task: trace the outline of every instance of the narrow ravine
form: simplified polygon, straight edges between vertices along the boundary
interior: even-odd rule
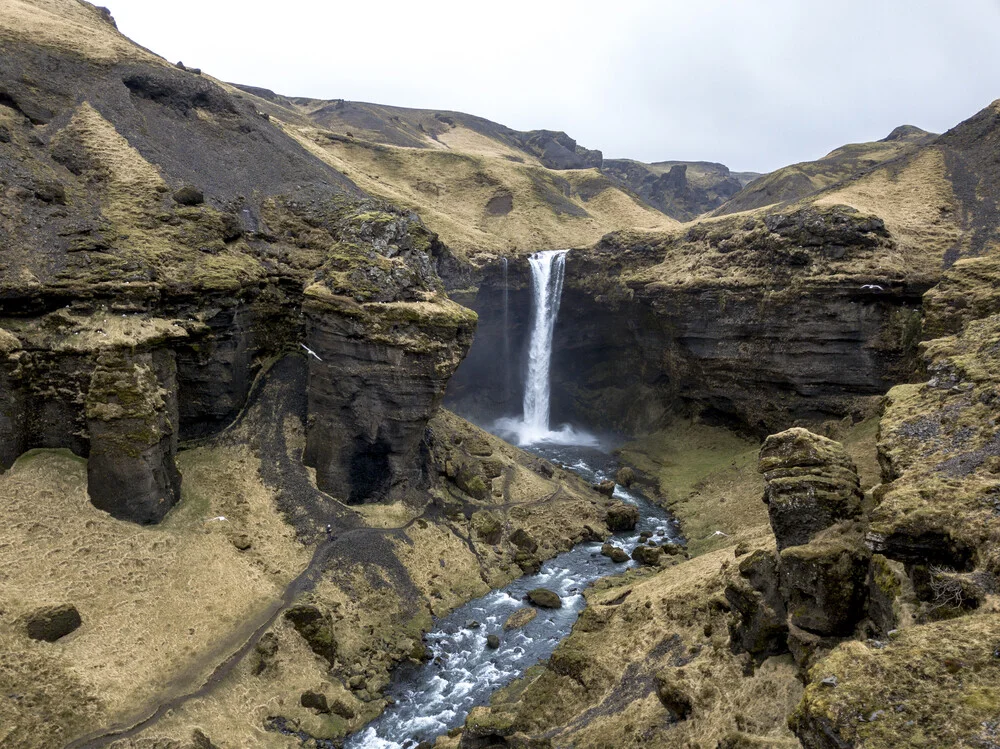
[[[585,605],[584,589],[600,578],[624,571],[635,562],[616,563],[601,553],[601,542],[583,543],[545,563],[537,574],[529,575],[462,606],[440,620],[424,638],[432,657],[424,666],[400,668],[386,694],[395,703],[344,745],[349,749],[409,749],[462,725],[473,707],[487,703],[492,693],[522,675],[529,667],[549,657],[569,632]],[[553,338],[560,305],[567,250],[539,252],[529,257],[533,284],[533,318],[522,416],[501,418],[490,427],[493,432],[576,473],[592,484],[614,477],[616,465],[608,450],[597,438],[566,425],[552,431],[550,424],[550,369]],[[630,552],[649,537],[660,543],[680,540],[676,526],[668,514],[637,492],[616,485],[615,497],[639,507],[640,520],[633,531],[612,536],[611,543]],[[525,625],[505,632],[503,624],[517,610],[528,605],[526,592],[541,587],[559,594],[561,609],[537,609],[537,616]],[[489,647],[490,637],[499,640]]]
[[[600,554],[601,543],[583,543],[543,564],[541,570],[464,605],[436,622],[435,628],[424,637],[432,658],[423,666],[398,669],[386,694],[395,701],[381,716],[347,741],[346,749],[409,749],[462,725],[471,708],[488,703],[490,694],[522,675],[531,666],[549,657],[561,640],[567,636],[585,604],[583,590],[601,577],[621,573],[635,562],[617,564]],[[636,491],[616,485],[615,496],[640,508],[640,519],[635,531],[613,535],[611,542],[631,553],[647,533],[659,543],[680,540],[677,527],[668,514]],[[615,463],[600,447],[544,444],[526,449],[563,464],[588,481],[598,482],[614,475]],[[563,604],[561,609],[537,609],[538,616],[526,626],[504,632],[503,623],[517,609],[530,605],[525,599],[527,591],[540,587],[557,592]],[[497,649],[488,648],[487,637],[495,634],[501,642]]]

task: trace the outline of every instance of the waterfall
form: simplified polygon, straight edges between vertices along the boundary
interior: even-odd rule
[[[550,375],[554,328],[560,307],[565,273],[565,262],[568,250],[552,250],[533,253],[529,258],[532,277],[533,301],[533,319],[528,354],[527,370],[524,384],[523,415],[521,419],[506,417],[497,420],[493,427],[497,432],[517,441],[522,446],[544,443],[581,446],[596,446],[600,442],[595,436],[563,424],[557,431],[550,428]],[[505,289],[505,322],[506,326],[506,293]]]
[[[503,307],[503,356],[504,364],[503,401],[504,409],[510,404],[512,388],[512,374],[510,344],[509,303],[508,264],[508,259],[505,255],[502,259]]]
[[[550,400],[550,369],[554,328],[560,305],[565,271],[565,260],[568,250],[554,250],[534,253],[529,258],[532,276],[534,315],[530,344],[523,405],[523,420],[526,431],[540,435],[549,432]]]

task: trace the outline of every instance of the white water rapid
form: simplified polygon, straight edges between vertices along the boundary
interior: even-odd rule
[[[550,429],[550,372],[554,330],[560,307],[565,273],[565,263],[568,250],[550,250],[533,253],[529,258],[532,277],[534,315],[528,354],[528,363],[524,390],[522,419],[506,418],[498,420],[495,427],[506,435],[512,435],[521,446],[547,442],[561,444],[594,445],[597,441],[590,435],[576,431],[566,425],[557,430]]]

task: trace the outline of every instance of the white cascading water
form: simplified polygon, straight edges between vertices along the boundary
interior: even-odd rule
[[[562,444],[590,445],[597,444],[594,437],[565,426],[557,430],[550,429],[550,371],[554,331],[562,296],[566,257],[569,250],[551,250],[533,253],[529,258],[532,277],[534,315],[528,354],[527,372],[524,385],[523,412],[522,419],[503,418],[494,425],[501,432],[514,435],[521,446],[546,442]]]
[[[568,250],[554,250],[534,253],[529,259],[532,275],[534,317],[529,352],[523,404],[523,421],[526,432],[542,435],[549,431],[550,402],[550,369],[554,329],[561,301],[562,289],[565,273],[565,261]]]
[[[503,351],[504,365],[503,404],[505,408],[509,405],[512,391],[512,379],[509,318],[509,294],[508,271],[508,258],[503,256],[502,261],[503,301]]]

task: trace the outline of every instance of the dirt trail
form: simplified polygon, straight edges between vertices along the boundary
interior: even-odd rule
[[[200,444],[248,443],[261,457],[262,480],[279,491],[278,505],[304,542],[318,543],[308,566],[286,586],[280,597],[254,620],[217,647],[213,653],[229,653],[199,686],[194,685],[216,656],[208,654],[174,681],[176,694],[125,721],[73,740],[64,749],[97,749],[141,733],[189,701],[205,697],[233,671],[280,616],[302,594],[312,590],[334,559],[340,565],[358,563],[383,567],[404,596],[415,602],[420,599],[407,571],[393,552],[391,538],[401,537],[422,515],[397,528],[380,529],[361,526],[364,520],[349,508],[313,486],[299,456],[288,447],[284,426],[286,416],[293,415],[305,422],[307,366],[303,357],[290,354],[257,376],[246,406],[231,426],[211,440],[202,440]],[[509,502],[507,475],[504,488],[504,503],[492,509],[506,510],[516,506],[531,506],[554,501],[564,493],[561,486],[544,498],[527,502]],[[332,528],[332,538],[323,530],[328,523]]]
[[[292,355],[278,361],[258,377],[245,408],[231,426],[209,443],[223,444],[246,439],[257,453],[269,459],[262,460],[261,475],[267,484],[279,490],[279,505],[304,541],[319,542],[307,567],[285,587],[280,597],[251,623],[214,651],[230,653],[197,688],[190,688],[212,661],[211,654],[192,666],[173,682],[180,693],[123,722],[76,739],[66,745],[65,749],[95,749],[138,734],[187,702],[207,695],[232,672],[282,613],[302,594],[312,589],[333,560],[379,565],[384,568],[404,593],[416,594],[408,575],[393,553],[388,537],[402,532],[406,528],[385,530],[361,527],[361,518],[350,509],[314,487],[298,456],[290,453],[284,430],[285,416],[298,416],[304,423],[306,407],[306,365],[301,357]],[[328,523],[333,527],[332,538],[327,538],[323,529]]]

